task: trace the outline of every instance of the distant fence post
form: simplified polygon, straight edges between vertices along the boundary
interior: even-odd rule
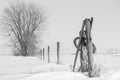
[[[43,47],[43,60],[45,60],[45,49]]]
[[[50,61],[50,46],[48,46],[48,64]]]
[[[60,51],[60,42],[57,42],[57,64],[61,63],[60,62],[59,49]]]
[[[42,50],[40,48],[40,58],[42,61]]]

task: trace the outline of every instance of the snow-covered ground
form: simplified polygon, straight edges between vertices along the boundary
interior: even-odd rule
[[[69,70],[68,71],[70,70],[68,66],[63,65],[59,65],[51,63],[49,63],[49,64],[45,62],[40,60],[39,58],[33,57],[22,57],[6,56],[0,56],[0,80],[10,80],[19,79],[21,78],[30,76],[34,74],[46,72],[59,71],[65,71]]]
[[[47,63],[47,59],[46,57],[46,61],[41,61],[39,58],[35,57],[23,57],[5,56],[0,56],[0,80],[120,80],[120,65],[119,60],[120,62],[120,57],[119,55],[101,54],[98,54],[94,55],[94,62],[99,65],[101,66],[101,77],[92,78],[88,78],[88,77],[79,72],[72,72],[71,70],[71,66],[68,65],[72,65],[74,60],[74,55],[61,55],[61,64],[60,65],[56,64],[55,54],[54,56],[51,56],[51,63]]]

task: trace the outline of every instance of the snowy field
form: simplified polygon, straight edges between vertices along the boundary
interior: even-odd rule
[[[120,68],[120,64],[119,63],[120,59],[120,55],[118,54],[95,54],[94,57],[94,63],[101,66],[102,67],[106,68],[108,70],[114,70],[112,69],[116,70],[119,70]],[[60,63],[62,64],[69,65],[73,65],[74,61],[75,55],[60,55]],[[52,63],[56,63],[57,59],[57,56],[55,55],[50,55],[50,62]],[[77,61],[78,66],[77,64],[76,67],[79,66],[80,62],[79,59],[79,55]],[[47,62],[47,56],[46,54],[45,59]]]
[[[47,56],[45,56],[45,59],[46,61],[41,61],[40,58],[34,57],[23,57],[5,56],[0,56],[0,80],[120,80],[120,65],[119,60],[120,62],[120,57],[119,55],[105,54],[98,54],[94,55],[94,63],[101,66],[101,77],[97,78],[89,78],[80,73],[76,72],[75,73],[71,71],[71,65],[73,65],[74,57],[74,55],[61,55],[60,58],[60,63],[62,64],[58,65],[56,63],[56,55],[54,55],[50,56],[50,61],[52,62],[48,64],[47,62]],[[79,61],[76,63],[79,64]]]

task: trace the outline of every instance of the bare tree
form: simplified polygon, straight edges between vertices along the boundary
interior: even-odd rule
[[[12,44],[13,44],[14,50],[15,50],[19,53],[21,54],[19,55],[26,56],[31,54],[35,54],[33,53],[35,52],[37,48],[36,43],[37,45],[37,37],[40,35],[35,33],[37,32],[41,32],[42,29],[45,24],[46,18],[44,15],[44,11],[40,8],[37,7],[33,4],[17,3],[19,4],[12,4],[8,7],[4,9],[4,13],[2,17],[2,23],[4,26],[5,30],[7,30],[7,33],[10,35]]]

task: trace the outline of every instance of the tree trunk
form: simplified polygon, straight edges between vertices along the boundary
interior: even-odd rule
[[[27,48],[24,44],[24,46],[21,46],[21,52],[22,56],[27,56]]]
[[[24,53],[25,51],[25,56],[29,55],[28,54],[27,51],[27,47],[25,45]]]

